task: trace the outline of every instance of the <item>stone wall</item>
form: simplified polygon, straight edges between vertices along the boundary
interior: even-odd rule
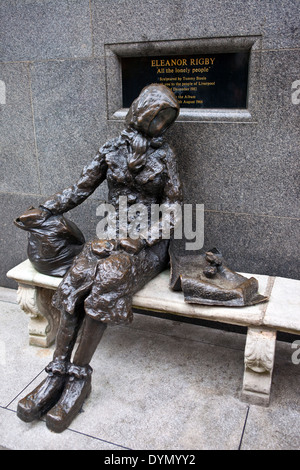
[[[296,173],[299,168],[299,105],[292,102],[292,83],[300,79],[299,0],[234,0],[230,1],[206,0],[193,1],[187,0],[7,0],[0,5],[1,30],[0,77],[6,88],[6,103],[1,105],[1,170],[0,187],[1,209],[1,245],[0,286],[16,287],[5,276],[7,270],[26,258],[26,234],[13,226],[13,219],[31,205],[41,203],[46,197],[76,181],[82,167],[89,162],[99,146],[123,129],[122,119],[113,119],[108,112],[108,98],[112,92],[105,46],[142,43],[158,51],[161,44],[198,40],[204,44],[217,38],[257,37],[256,47],[252,51],[252,87],[251,98],[255,111],[252,120],[245,120],[209,115],[194,119],[180,119],[167,137],[176,150],[186,203],[205,204],[205,248],[218,247],[231,267],[236,270],[299,278],[298,250],[299,242],[299,180]],[[69,215],[83,230],[87,238],[94,237],[97,220],[96,207],[106,194],[105,184]]]

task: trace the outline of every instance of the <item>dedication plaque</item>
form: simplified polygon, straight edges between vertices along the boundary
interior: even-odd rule
[[[237,53],[224,53],[189,55],[174,55],[166,56],[122,58],[122,79],[123,107],[128,108],[134,99],[146,85],[153,83],[160,83],[170,87],[177,97],[181,108],[247,108],[247,102],[249,52],[239,52]]]

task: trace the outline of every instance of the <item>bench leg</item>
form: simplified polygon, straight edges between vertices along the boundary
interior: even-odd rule
[[[271,330],[264,328],[254,327],[256,328],[248,328],[248,332],[245,349],[245,364],[243,386],[241,397],[242,400],[252,404],[265,406],[269,406],[271,388],[272,376],[274,364],[276,339],[276,331]]]
[[[60,317],[59,311],[53,308],[51,304],[52,297],[55,291],[50,289],[23,284],[19,283],[18,287],[17,298],[18,303],[24,312],[30,315],[29,330],[29,344],[41,347],[47,347],[51,345],[55,339],[57,333]]]

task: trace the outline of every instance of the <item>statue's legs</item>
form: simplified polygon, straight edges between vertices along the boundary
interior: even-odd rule
[[[86,397],[88,396],[91,390],[91,379],[92,369],[89,364],[106,328],[106,324],[98,321],[86,315],[84,322],[81,338],[76,352],[74,358],[73,363],[69,368],[68,375],[62,395],[56,405],[47,413],[46,420],[47,427],[54,432],[61,432],[67,428],[80,410]]]
[[[84,314],[83,308],[77,308],[73,315],[62,313],[60,324],[56,340],[56,348],[53,356],[53,360],[45,369],[48,374],[47,378],[30,393],[18,402],[17,416],[24,421],[29,422],[40,417],[55,405],[62,393],[68,376],[68,371],[70,364],[70,360],[72,352]]]
[[[163,240],[160,244],[142,250],[134,256],[124,252],[116,252],[101,260],[93,254],[88,243],[80,256],[79,254],[55,294],[55,307],[64,309],[71,313],[63,313],[56,340],[56,347],[53,359],[46,369],[49,375],[33,392],[19,402],[18,409],[18,416],[26,422],[40,417],[43,413],[47,413],[46,420],[48,428],[55,432],[61,432],[66,429],[79,411],[85,399],[91,391],[91,378],[92,370],[90,362],[106,327],[106,322],[110,324],[117,324],[129,322],[132,318],[132,295],[142,287],[165,267],[168,259],[168,240]],[[84,324],[79,344],[72,363],[71,356],[80,326],[84,317]]]

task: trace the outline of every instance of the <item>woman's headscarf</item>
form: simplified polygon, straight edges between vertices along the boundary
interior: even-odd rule
[[[128,167],[133,171],[138,171],[145,165],[146,159],[146,152],[149,146],[156,148],[161,146],[163,141],[161,137],[150,137],[149,132],[150,124],[160,111],[169,108],[175,109],[176,113],[174,119],[175,120],[179,113],[179,105],[175,95],[171,90],[164,85],[158,84],[153,84],[144,88],[136,100],[134,100],[129,110],[125,121],[127,125],[127,129],[121,134],[130,141],[132,151],[129,156],[128,161]]]

